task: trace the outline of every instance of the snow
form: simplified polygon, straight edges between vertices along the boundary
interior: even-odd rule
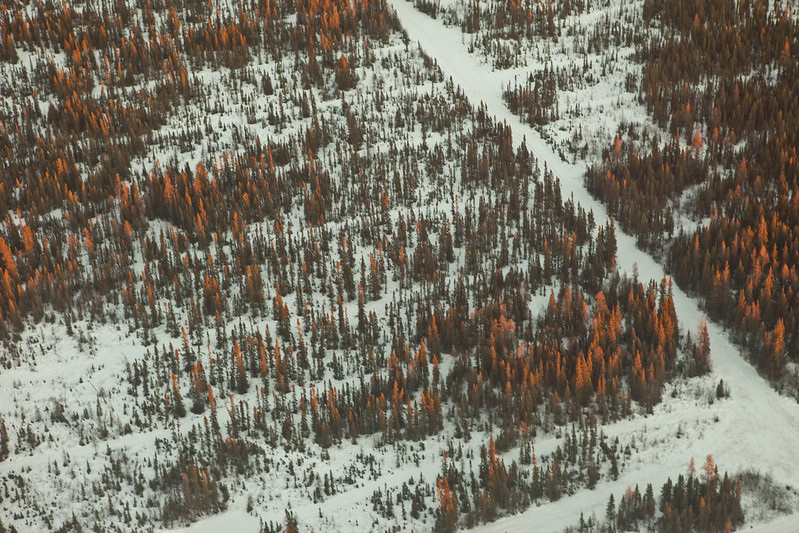
[[[797,525],[799,522],[799,514],[788,515],[777,519],[745,529],[745,531],[748,531],[752,533],[794,533],[797,529]]]
[[[219,514],[192,524],[188,527],[160,531],[172,531],[176,533],[215,533],[219,531],[235,531],[239,533],[254,533],[260,531],[260,524],[259,519],[249,514],[245,510],[239,509],[234,510],[229,510]]]
[[[655,487],[686,469],[691,457],[702,458],[711,453],[721,468],[733,473],[752,468],[771,475],[776,482],[799,488],[799,404],[776,393],[745,359],[720,325],[708,321],[711,350],[712,372],[707,382],[710,387],[721,378],[729,388],[731,397],[705,409],[673,407],[669,398],[648,417],[621,422],[604,428],[608,435],[633,433],[642,429],[662,435],[673,434],[680,425],[705,424],[707,431],[691,431],[678,441],[669,437],[626,470],[617,482],[602,482],[595,491],[583,491],[570,498],[530,509],[525,512],[476,529],[480,531],[529,531],[532,526],[541,531],[555,531],[574,524],[581,513],[604,517],[604,506],[610,493],[618,497],[628,485],[652,483]],[[476,56],[468,52],[459,29],[448,27],[418,11],[407,0],[389,0],[411,40],[436,61],[446,77],[451,77],[474,105],[482,101],[489,113],[512,128],[515,142],[522,143],[559,178],[566,198],[570,194],[600,222],[609,218],[606,209],[588,193],[583,184],[586,161],[573,164],[563,161],[541,137],[538,133],[510,112],[502,98],[506,75],[498,74]],[[663,267],[635,246],[635,238],[624,233],[617,227],[617,263],[620,271],[631,275],[636,267],[639,278],[659,280],[664,277]],[[674,286],[674,302],[681,328],[693,333],[704,316],[696,301]],[[756,531],[787,531],[796,529],[794,516],[763,525]],[[709,409],[719,421],[710,423],[707,419]]]
[[[602,427],[604,435],[634,449],[622,466],[619,480],[611,481],[606,475],[594,491],[582,490],[559,501],[537,505],[518,515],[476,528],[481,531],[558,531],[577,522],[579,515],[603,517],[609,494],[620,496],[629,485],[652,483],[655,487],[685,471],[692,456],[700,463],[711,453],[722,470],[734,473],[752,468],[771,476],[777,484],[799,487],[799,406],[791,399],[779,396],[753,369],[719,326],[708,321],[713,372],[707,377],[667,384],[663,401],[651,413]],[[307,452],[276,453],[273,473],[234,482],[229,510],[178,530],[195,533],[223,530],[259,532],[261,519],[283,524],[285,507],[293,510],[303,532],[406,527],[408,522],[378,520],[369,500],[375,490],[395,489],[410,478],[434,481],[447,443],[439,435],[424,442],[378,448],[373,438],[362,438],[356,446],[346,442],[329,450],[330,459],[322,460],[319,447],[311,444]],[[115,394],[125,397],[124,365],[143,357],[145,348],[114,324],[92,324],[85,320],[74,323],[75,337],[64,337],[61,325],[41,325],[25,333],[23,366],[0,374],[0,406],[18,406],[14,421],[45,417],[56,400],[66,405],[68,398],[81,406],[99,404],[108,416],[130,420],[126,407],[109,401]],[[564,163],[557,149],[508,110],[501,96],[506,83],[543,67],[531,61],[526,67],[497,71],[486,58],[468,51],[470,37],[417,11],[407,0],[390,0],[409,36],[461,88],[475,107],[482,102],[492,114],[512,127],[516,144],[524,143],[560,179],[564,198],[572,196],[603,225],[608,211],[585,190],[582,178],[588,161]],[[174,428],[125,435],[114,433],[99,441],[94,430],[81,446],[75,433],[55,425],[54,430],[67,438],[41,444],[29,454],[15,454],[0,466],[0,475],[28,470],[29,490],[73,495],[83,481],[81,464],[91,462],[95,472],[104,466],[107,454],[126,452],[135,458],[149,457],[158,439],[169,441],[172,431],[185,434],[194,420],[189,417]],[[351,466],[362,467],[355,457],[360,453],[373,456],[383,475],[372,478],[367,473],[318,504],[309,500],[303,489],[290,489],[284,466],[291,459],[300,471],[333,472],[338,479]],[[586,92],[560,94],[592,108],[578,119],[587,133],[615,132],[620,120],[644,119],[640,109],[614,108],[613,83],[603,83]],[[260,126],[247,126],[242,102],[234,102],[235,114],[211,116],[210,121],[227,127],[223,140],[207,141],[179,157],[180,164],[196,165],[214,145],[232,145],[230,127],[236,125],[264,139],[285,140],[307,126],[307,120],[297,119],[279,134],[263,126],[263,110],[259,107]],[[635,246],[635,239],[616,228],[618,270],[631,275],[636,269],[641,280],[662,279],[663,267]],[[682,331],[694,332],[703,315],[696,302],[675,287],[674,298]],[[766,512],[750,514],[761,522],[750,531],[795,531],[799,515],[775,518]],[[538,456],[550,454],[562,440],[550,432],[534,442]],[[447,198],[426,209],[429,221],[454,209]],[[547,307],[549,286],[545,293],[532,295],[530,305],[535,315]],[[203,70],[196,73],[204,86],[223,82],[221,74]],[[180,133],[186,115],[175,115],[160,133]],[[715,386],[722,378],[732,394],[729,399],[715,400]],[[318,108],[325,113],[337,112],[340,101],[318,99]],[[473,451],[488,440],[487,433],[475,431],[469,446]],[[366,308],[383,317],[386,299],[368,303]],[[308,232],[296,210],[288,223],[299,232]],[[377,138],[371,149],[388,150],[388,142],[370,129],[369,135]],[[170,231],[171,225],[151,221],[150,235]],[[442,83],[409,88],[413,92],[441,91]],[[154,150],[146,159],[168,161],[171,153]],[[398,85],[404,82],[389,75],[370,84]],[[431,528],[431,516],[414,523],[421,531]],[[255,513],[246,512],[246,494],[254,496]],[[431,146],[443,140],[439,134],[429,132],[426,141]],[[440,364],[443,376],[454,361],[445,357]],[[60,477],[48,471],[53,463],[63,464]],[[369,253],[369,246],[359,246],[355,262]],[[354,302],[345,305],[351,320],[357,315]],[[414,145],[423,141],[416,131],[406,141]],[[58,511],[59,520],[69,519],[68,506]],[[388,294],[404,291],[388,280]],[[137,275],[144,269],[143,259],[131,267]],[[294,293],[284,299],[290,309],[295,309]],[[392,218],[405,216],[403,207],[390,212]],[[158,344],[174,340],[159,332]],[[86,343],[78,340],[83,334],[99,341]],[[224,425],[229,416],[220,409],[220,423]],[[258,101],[264,105],[278,98],[274,96]],[[70,501],[48,496],[41,501]],[[518,451],[510,451],[504,459],[510,460]],[[139,171],[150,168],[143,160]],[[269,235],[269,222],[261,227]],[[557,128],[570,126],[559,120]]]

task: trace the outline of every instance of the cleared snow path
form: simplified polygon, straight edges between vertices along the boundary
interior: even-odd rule
[[[583,491],[565,500],[530,509],[520,515],[506,518],[478,529],[488,531],[554,531],[576,523],[580,514],[604,516],[604,507],[610,492],[618,497],[629,484],[652,482],[656,489],[666,478],[685,471],[691,456],[696,457],[697,468],[702,465],[707,454],[712,454],[722,469],[731,472],[752,468],[771,474],[777,482],[799,487],[799,406],[795,401],[779,395],[756,372],[731,342],[720,325],[708,322],[714,380],[723,379],[730,389],[731,398],[723,401],[715,412],[719,420],[703,420],[702,412],[659,405],[654,415],[612,425],[605,429],[609,435],[634,434],[646,429],[646,435],[663,440],[649,460],[632,464],[617,482],[602,483],[594,492]],[[516,144],[526,142],[528,149],[560,179],[565,199],[571,194],[601,222],[609,217],[602,203],[593,199],[583,185],[585,163],[574,165],[562,161],[535,131],[510,112],[501,96],[507,77],[468,52],[464,37],[458,28],[447,27],[417,10],[407,0],[389,0],[411,40],[436,61],[444,74],[460,86],[474,106],[484,103],[489,113],[511,126]],[[635,247],[635,239],[617,228],[619,270],[631,274],[636,266],[641,280],[662,279],[665,271],[651,257]],[[694,333],[703,315],[696,301],[674,286],[674,299],[679,321],[684,331]],[[707,429],[695,431],[678,440],[675,436],[678,429],[705,424]],[[665,404],[675,401],[667,397]]]

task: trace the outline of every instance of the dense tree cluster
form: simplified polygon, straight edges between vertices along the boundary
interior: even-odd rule
[[[679,474],[675,482],[670,478],[662,485],[659,496],[655,495],[651,484],[647,485],[643,495],[638,486],[631,487],[617,500],[612,494],[607,504],[605,520],[595,523],[581,518],[579,527],[567,530],[586,532],[608,532],[638,530],[654,531],[664,533],[691,531],[702,531],[713,532],[730,531],[742,524],[744,516],[741,506],[742,487],[740,478],[734,479],[725,472],[722,478],[712,456],[708,455],[700,473],[696,472],[692,458],[688,475]]]
[[[169,176],[179,170],[154,168],[148,178],[137,184],[130,163],[151,145],[175,140],[157,134],[169,113],[189,101],[207,101],[210,92],[187,68],[201,68],[212,59],[234,69],[248,62],[250,46],[279,59],[285,53],[303,51],[307,61],[295,56],[306,84],[313,79],[322,84],[324,71],[343,88],[352,87],[352,62],[343,53],[356,57],[359,35],[384,41],[396,24],[379,1],[334,6],[316,2],[297,6],[292,2],[269,4],[264,10],[258,3],[240,5],[238,13],[211,12],[206,3],[192,2],[180,6],[141,4],[141,20],[124,1],[77,8],[64,4],[38,3],[33,10],[4,10],[0,18],[6,47],[21,46],[28,50],[64,50],[67,65],[59,65],[50,58],[34,63],[32,72],[24,63],[6,68],[16,78],[15,97],[6,108],[0,147],[6,156],[0,186],[0,212],[24,211],[26,225],[6,214],[0,245],[4,278],[0,311],[19,330],[23,316],[32,311],[39,321],[43,303],[53,303],[61,310],[76,286],[71,278],[79,269],[66,248],[71,236],[49,223],[47,243],[38,228],[48,224],[39,217],[61,208],[71,230],[92,244],[99,241],[88,220],[119,205],[120,216],[111,232],[124,241],[143,226],[144,215],[164,217],[207,243],[211,232],[228,228],[239,204],[270,213],[270,192],[279,207],[291,204],[284,191],[300,189],[303,162],[297,161],[288,181],[283,177],[255,176],[237,187],[224,181],[211,184],[202,169],[184,176]],[[319,122],[312,96],[297,90],[304,116],[314,114],[312,125],[300,140],[303,153],[313,153],[330,138]],[[317,223],[324,215],[324,196],[331,194],[325,175],[304,177],[309,192],[307,217]],[[291,146],[267,145],[250,155],[272,172]],[[212,132],[207,118],[193,131],[182,130],[181,146]],[[216,213],[221,200],[220,185],[227,193],[245,196],[224,213]],[[269,115],[277,122],[286,121],[281,98],[280,107]],[[36,96],[51,97],[48,112],[43,113]],[[299,10],[298,24],[289,26],[283,17]],[[272,81],[265,75],[257,85],[271,86]],[[317,62],[316,45],[321,49],[322,70]],[[234,180],[232,167],[223,177]],[[19,63],[6,52],[8,63]],[[59,270],[56,265],[69,266],[69,271]],[[243,72],[242,77],[252,78],[253,72]],[[250,205],[263,199],[268,205]]]
[[[530,74],[525,84],[507,88],[503,94],[511,112],[519,115],[527,122],[534,125],[543,125],[558,119],[558,82],[567,78],[558,76],[554,69],[545,67],[543,71],[538,72],[534,75]]]
[[[602,156],[605,164],[589,167],[585,179],[588,190],[602,199],[605,203],[609,212],[618,219],[622,228],[635,234],[639,246],[653,250],[666,238],[673,235],[675,226],[671,203],[686,187],[699,183],[703,180],[702,163],[689,148],[681,146],[675,138],[672,143],[661,147],[654,140],[649,150],[639,154],[633,137],[639,133],[631,126],[630,140],[626,144],[617,136],[611,149],[604,150]]]
[[[792,55],[799,47],[799,36],[794,18],[780,4],[771,9],[762,2],[708,2],[692,0],[672,3],[645,1],[644,20],[660,22],[658,37],[639,45],[637,53],[643,64],[643,97],[655,123],[669,133],[668,142],[640,140],[632,127],[625,140],[618,136],[612,148],[604,152],[603,163],[589,170],[586,180],[589,189],[605,201],[624,229],[637,233],[640,244],[665,248],[665,258],[679,285],[703,297],[709,316],[732,326],[737,340],[747,347],[763,372],[778,384],[786,377],[785,368],[799,351],[798,278],[799,169],[797,165],[797,64]],[[675,237],[674,202],[691,185],[699,186],[681,206],[711,221],[693,231],[683,226]]]
[[[95,465],[65,458],[47,465],[47,479],[78,502],[75,517],[59,517],[8,476],[9,499],[27,510],[15,519],[78,530],[81,522],[102,530],[109,519],[127,529],[185,523],[226,508],[240,476],[259,480],[278,469],[296,492],[318,503],[362,479],[380,480],[382,466],[369,454],[360,454],[345,468],[320,472],[303,454],[325,461],[348,443],[367,438],[413,462],[409,448],[436,434],[449,446],[440,476],[377,492],[372,502],[378,516],[392,516],[407,504],[412,519],[423,521],[426,505],[439,504],[436,525],[443,530],[484,522],[619,474],[620,445],[605,440],[597,425],[651,410],[660,400],[665,382],[683,372],[694,375],[707,371],[707,344],[682,345],[669,280],[632,280],[615,273],[615,219],[598,221],[572,198],[564,198],[558,179],[481,106],[472,106],[425,56],[407,48],[384,1],[246,2],[214,10],[205,2],[136,1],[75,5],[37,2],[27,8],[0,10],[3,100],[0,130],[0,206],[4,217],[0,230],[0,364],[32,369],[43,356],[28,347],[44,328],[73,341],[88,360],[97,356],[96,329],[113,329],[121,342],[142,347],[126,364],[103,352],[109,366],[122,368],[86,405],[54,397],[44,411],[1,413],[0,459],[53,445],[52,425],[81,449],[91,443],[102,450]],[[544,104],[543,119],[557,115],[556,85],[574,83],[569,73],[550,68],[517,96],[520,108]],[[554,7],[548,5],[504,10],[496,26],[527,35],[553,25]],[[558,432],[564,444],[550,457],[537,457],[532,446],[537,432]],[[141,432],[145,451],[131,457],[103,442]],[[520,464],[506,464],[501,453],[518,447]],[[109,395],[124,398],[122,409],[109,408]],[[473,450],[472,434],[486,440]],[[286,524],[298,527],[288,509]]]

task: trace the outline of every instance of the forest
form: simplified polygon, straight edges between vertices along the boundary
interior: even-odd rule
[[[799,188],[797,160],[797,63],[794,55],[799,48],[799,33],[787,6],[778,5],[771,11],[761,2],[714,2],[692,1],[668,3],[645,1],[643,9],[644,22],[659,21],[663,37],[643,42],[635,49],[642,66],[641,95],[653,120],[668,136],[651,139],[649,147],[634,126],[619,135],[604,153],[602,163],[592,168],[586,176],[587,186],[605,202],[622,227],[637,234],[640,245],[660,250],[676,282],[701,298],[709,316],[728,325],[764,375],[789,394],[797,395],[797,376],[787,370],[799,353],[799,288],[798,259]],[[676,227],[672,213],[675,199],[689,213],[706,223]]]
[[[796,30],[792,17],[745,2],[643,2],[642,20],[659,39],[612,24],[579,37],[593,53],[612,54],[615,46],[634,47],[642,82],[628,81],[667,137],[629,125],[588,171],[585,185],[609,207],[604,221],[563,191],[560,179],[479,102],[470,101],[424,52],[413,46],[385,0],[253,0],[215,5],[195,0],[104,0],[59,3],[38,0],[0,6],[0,343],[0,531],[132,531],[173,528],[244,506],[264,531],[339,530],[353,525],[335,521],[334,511],[350,493],[365,528],[384,531],[470,528],[619,479],[636,446],[635,438],[606,436],[606,425],[649,415],[677,386],[711,371],[709,331],[681,328],[673,298],[674,282],[700,296],[710,318],[727,323],[766,376],[794,394],[798,385],[786,370],[797,347],[799,201],[796,166]],[[673,475],[656,500],[650,484],[642,497],[637,487],[608,504],[605,529],[720,530],[743,523],[740,481],[719,472],[709,455],[702,475]],[[499,69],[514,66],[509,42],[556,41],[567,22],[593,9],[588,1],[549,3],[470,3],[465,11],[420,1],[416,7],[459,27]],[[551,65],[504,89],[510,111],[539,128],[581,112],[558,95],[593,82],[594,65]],[[640,246],[661,255],[674,278],[643,279],[617,270],[617,226],[636,235]],[[674,221],[674,202],[680,199],[692,216],[710,220],[695,230]],[[713,383],[710,403],[729,396],[723,382]]]

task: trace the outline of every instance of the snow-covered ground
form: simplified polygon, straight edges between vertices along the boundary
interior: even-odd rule
[[[651,416],[622,422],[605,428],[608,435],[644,432],[655,444],[642,452],[617,481],[603,483],[594,491],[584,491],[570,498],[530,509],[519,515],[505,518],[477,529],[483,531],[553,531],[575,524],[578,514],[604,516],[604,507],[610,494],[619,495],[631,484],[651,483],[657,487],[669,477],[685,471],[692,456],[700,459],[711,453],[721,468],[733,473],[752,468],[771,475],[776,482],[796,488],[799,482],[799,403],[775,392],[743,357],[721,326],[708,321],[711,350],[712,371],[709,385],[723,378],[731,397],[709,408],[718,419],[707,420],[707,410],[692,408],[682,410],[679,399],[672,401],[666,394],[664,403]],[[417,10],[406,0],[389,0],[413,43],[417,43],[464,92],[476,106],[481,101],[497,119],[510,125],[517,143],[524,143],[560,180],[565,196],[571,194],[585,208],[592,211],[596,220],[605,220],[608,216],[603,205],[591,197],[582,182],[587,162],[569,163],[562,160],[536,131],[510,112],[501,96],[509,74],[498,73],[466,48],[459,29],[445,26]],[[635,238],[617,229],[618,251],[616,260],[620,270],[631,275],[636,269],[640,279],[663,279],[663,267],[635,246]],[[681,327],[686,331],[695,331],[704,316],[696,301],[675,287],[674,300]],[[799,514],[758,526],[757,531],[796,531],[799,526]],[[702,430],[676,438],[677,429],[699,424]]]
[[[721,469],[734,473],[751,469],[770,475],[777,484],[799,488],[799,405],[775,393],[744,359],[720,327],[709,322],[713,370],[709,376],[668,384],[654,412],[602,427],[605,436],[632,448],[616,481],[605,475],[595,491],[582,490],[559,501],[534,506],[525,512],[476,528],[482,531],[558,531],[575,524],[579,515],[603,517],[608,496],[620,496],[629,485],[652,483],[656,488],[668,478],[685,471],[692,456],[699,462],[712,453]],[[173,428],[144,433],[122,434],[113,420],[132,421],[132,406],[115,405],[110,398],[123,395],[129,385],[123,378],[125,365],[144,358],[145,346],[114,323],[94,324],[82,319],[74,324],[75,337],[65,337],[57,326],[41,325],[25,333],[25,366],[0,375],[0,401],[1,407],[23,405],[13,416],[15,421],[51,420],[51,410],[70,401],[105,412],[96,418],[107,419],[112,433],[102,440],[77,438],[75,419],[54,424],[55,440],[42,442],[34,452],[15,454],[0,466],[0,475],[18,472],[32,474],[28,489],[35,500],[36,491],[63,494],[60,500],[49,496],[41,501],[67,501],[78,492],[90,462],[96,478],[111,456],[147,457],[160,439],[167,442],[172,434],[186,434],[194,419],[173,423]],[[395,490],[411,477],[434,483],[447,442],[439,436],[423,442],[377,448],[375,439],[363,438],[356,446],[346,442],[330,449],[330,459],[321,458],[317,446],[304,454],[295,451],[278,454],[272,474],[232,481],[229,509],[178,531],[195,532],[225,531],[260,532],[261,520],[284,523],[284,508],[291,508],[304,531],[382,530],[392,526],[408,527],[407,522],[381,520],[375,515],[370,500],[375,490]],[[524,143],[559,178],[565,199],[571,196],[604,224],[608,212],[582,187],[586,162],[564,163],[559,149],[509,111],[501,95],[508,83],[542,67],[540,63],[498,72],[479,52],[469,53],[469,37],[419,12],[407,0],[390,0],[409,36],[465,93],[475,108],[482,102],[491,114],[512,127],[516,144]],[[613,83],[599,83],[588,91],[565,95],[572,99],[585,99],[582,116],[583,126],[587,137],[615,131],[620,121],[646,119],[637,108],[612,108],[618,100]],[[291,459],[301,472],[329,469],[339,478],[349,467],[364,468],[357,455],[373,455],[382,474],[373,478],[367,472],[335,494],[313,504],[305,487],[290,487],[286,465]],[[635,246],[635,239],[616,228],[618,269],[644,280],[663,278],[663,268]],[[307,126],[311,119],[297,120],[279,136],[264,124],[264,110],[259,109],[260,125],[247,127],[243,103],[235,103],[234,113],[210,119],[225,130],[221,144],[231,144],[233,125],[265,139],[284,140]],[[796,531],[799,515],[779,517],[761,506],[748,514],[757,523],[754,531]],[[674,298],[682,331],[694,332],[703,316],[696,302],[675,287]],[[212,142],[208,141],[179,157],[182,164],[194,165],[205,158]],[[534,442],[539,456],[550,454],[561,440],[549,433]],[[197,117],[174,116],[163,132],[179,134],[184,122]],[[331,117],[338,112],[339,99],[319,101],[319,110]],[[170,153],[153,151],[137,170],[146,171],[157,159],[168,160]],[[207,87],[221,82],[220,74],[206,71],[197,74]],[[375,85],[386,83],[391,97],[402,93],[386,72],[385,79],[369,81]],[[714,389],[721,378],[729,389],[731,398],[716,400]],[[488,432],[475,432],[470,445],[473,451],[488,440]],[[547,295],[536,295],[530,305],[537,314],[546,306]],[[416,94],[444,90],[443,83],[411,88]],[[288,218],[299,231],[308,231],[298,210]],[[445,198],[432,209],[435,216],[454,210]],[[429,530],[434,520],[428,511],[416,524],[419,530]],[[366,310],[384,314],[385,300],[367,303]],[[167,223],[150,225],[151,236],[170,229]],[[426,143],[441,143],[440,134],[427,132]],[[65,507],[57,512],[58,521],[67,521],[71,511]],[[378,138],[373,147],[388,150],[387,140]],[[247,493],[253,497],[254,512],[247,512]],[[145,263],[137,262],[131,269],[139,276]],[[409,143],[421,143],[422,135],[415,131]],[[368,90],[358,93],[358,104],[367,99]],[[295,308],[294,294],[285,297],[290,308]],[[445,376],[451,357],[440,364]],[[109,508],[120,510],[120,502],[109,501]],[[398,39],[392,44],[396,52],[404,48]],[[350,318],[355,316],[354,304],[347,305]],[[400,209],[391,211],[390,217],[404,216]],[[757,498],[748,498],[750,506],[759,506]],[[263,223],[261,229],[268,235],[270,223]],[[220,413],[222,425],[230,417]],[[398,284],[389,281],[390,293]],[[135,499],[128,492],[119,497]],[[510,451],[507,460],[517,457]]]

